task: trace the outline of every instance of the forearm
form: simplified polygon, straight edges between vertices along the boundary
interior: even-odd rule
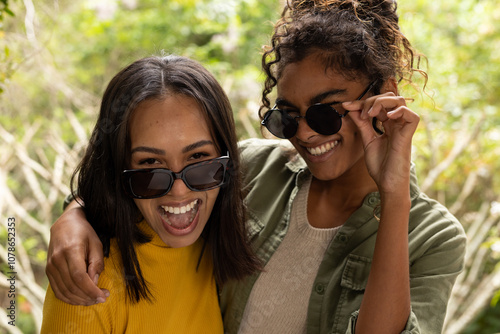
[[[410,300],[409,265],[408,242],[408,228],[409,212],[411,205],[409,194],[405,192],[399,194],[381,195],[381,205],[380,220],[371,268],[368,280],[356,325],[356,333],[400,333],[405,327],[411,309]]]

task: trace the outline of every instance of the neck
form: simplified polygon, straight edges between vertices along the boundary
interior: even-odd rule
[[[342,206],[355,206],[355,205],[359,206],[363,200],[369,193],[378,191],[376,184],[369,174],[365,163],[364,159],[360,159],[347,171],[342,175],[332,180],[319,180],[313,177],[311,188],[311,192],[315,192],[318,195],[323,195],[330,199],[333,203],[338,202],[342,204]]]
[[[350,216],[354,212],[361,206],[366,195],[372,192],[378,191],[376,184],[370,176],[365,165],[364,159],[360,159],[360,161],[353,166],[344,174],[333,180],[320,180],[313,177],[309,191],[308,206],[308,217],[311,224],[316,227],[333,227],[342,225]],[[319,216],[317,212],[323,212]],[[325,217],[331,217],[326,220]]]

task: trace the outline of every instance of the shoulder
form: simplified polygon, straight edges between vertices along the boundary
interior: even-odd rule
[[[446,207],[437,201],[427,196],[425,193],[419,192],[412,200],[412,206],[410,212],[410,222],[416,225],[424,225],[435,230],[446,230],[451,232],[454,234],[464,236],[465,234],[462,226],[456,217],[452,214],[449,211]]]
[[[411,257],[415,259],[425,256],[429,256],[434,258],[433,262],[437,263],[441,261],[456,262],[456,268],[463,268],[463,259],[466,247],[466,235],[462,225],[454,215],[450,213],[448,209],[437,201],[429,197],[423,193],[419,193],[412,201],[412,207],[410,211],[409,242]]]
[[[118,288],[121,286],[123,291],[124,287],[123,266],[122,264],[121,255],[117,244],[115,239],[111,239],[109,257],[104,258],[104,271],[100,274],[98,284],[100,288],[117,291],[122,291]]]
[[[288,140],[258,139],[253,138],[239,142],[239,146],[241,159],[242,168],[245,174],[245,179],[254,179],[258,174],[265,173],[276,174],[288,169],[293,172],[305,167],[305,163],[296,152],[294,148]]]
[[[78,332],[99,333],[110,333],[115,323],[115,313],[116,304],[110,301],[111,295],[105,303],[101,303],[88,306],[72,305],[66,303],[56,298],[51,286],[49,284],[46,294],[43,306],[43,318],[42,322],[41,333],[74,333]]]
[[[294,148],[287,140],[281,140],[265,139],[251,138],[239,142],[238,145],[242,158],[248,159],[252,159],[261,157],[269,155],[273,151],[280,153],[285,159],[286,155],[286,152]]]
[[[421,234],[430,235],[430,234],[444,237],[449,239],[454,236],[460,239],[465,239],[465,233],[461,224],[458,220],[446,207],[436,200],[429,197],[419,189],[418,182],[416,175],[415,165],[412,162],[410,188],[411,192],[412,204],[410,212],[410,232]]]

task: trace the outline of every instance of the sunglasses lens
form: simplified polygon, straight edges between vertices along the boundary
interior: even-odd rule
[[[215,188],[221,186],[227,181],[226,172],[226,167],[230,158],[226,156],[193,164],[186,166],[180,173],[175,173],[170,170],[162,168],[154,169],[124,170],[122,175],[123,185],[127,194],[135,198],[146,199],[160,197],[166,195],[170,190],[175,179],[181,179],[190,190],[197,191],[203,191]]]
[[[216,187],[220,185],[224,182],[225,167],[222,163],[218,162],[211,162],[211,163],[199,165],[189,169],[185,173],[185,178],[190,187],[199,190],[203,190],[212,188]]]
[[[278,109],[271,109],[266,116],[264,124],[271,133],[277,137],[281,138],[286,139],[290,138],[294,136],[297,130],[298,125],[295,119],[288,115],[288,113]]]
[[[342,123],[340,115],[331,106],[324,104],[318,104],[310,107],[307,112],[306,117],[307,122],[311,129],[322,135],[331,135],[336,133],[340,130]]]
[[[172,177],[170,174],[163,171],[149,170],[151,171],[135,171],[131,173],[128,184],[133,195],[145,198],[151,198],[163,195],[169,190],[173,182]]]

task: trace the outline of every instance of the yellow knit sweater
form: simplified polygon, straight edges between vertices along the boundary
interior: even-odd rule
[[[175,333],[185,334],[194,333],[222,333],[223,329],[215,282],[213,275],[213,266],[207,249],[196,272],[197,263],[202,247],[202,239],[190,246],[181,248],[168,248],[146,223],[142,221],[141,228],[153,237],[152,242],[136,246],[136,251],[143,275],[147,282],[154,298],[152,303],[142,300],[138,303],[131,303],[126,293],[120,261],[120,256],[115,243],[111,243],[110,256],[105,259],[105,268],[99,279],[99,287],[110,290],[110,295],[105,303],[91,306],[76,306],[67,304],[57,299],[50,286],[47,291],[43,311],[42,333]]]

